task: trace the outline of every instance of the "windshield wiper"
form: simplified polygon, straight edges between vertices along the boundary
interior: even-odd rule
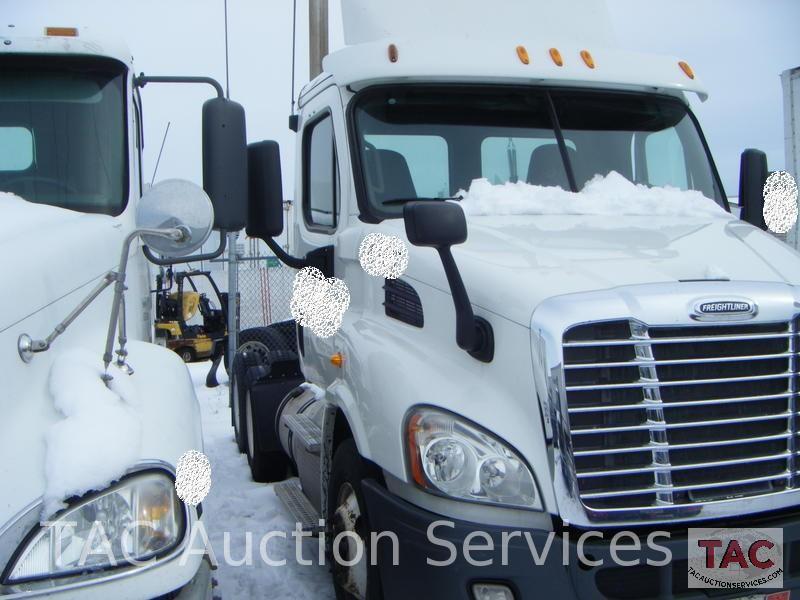
[[[463,196],[456,196],[452,197],[424,197],[404,198],[400,198],[385,200],[381,202],[381,204],[388,205],[398,205],[403,204],[414,201],[449,201],[447,200],[459,201],[463,200]]]

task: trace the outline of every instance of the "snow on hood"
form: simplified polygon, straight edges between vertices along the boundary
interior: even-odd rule
[[[6,282],[14,282],[14,293],[0,297],[0,331],[34,314],[54,301],[99,278],[116,266],[125,233],[121,220],[107,215],[88,214],[52,206],[33,203],[12,194],[0,192],[0,269]],[[24,260],[20,259],[20,252],[24,252]]]
[[[42,519],[45,519],[66,506],[62,499],[105,488],[112,482],[118,479],[139,460],[142,443],[142,424],[137,409],[139,399],[128,377],[112,365],[108,370],[114,377],[108,388],[100,378],[104,371],[98,353],[80,349],[73,349],[57,357],[51,368],[49,386],[56,410],[65,417],[51,425],[45,436],[46,444],[45,473],[46,482]]]
[[[666,216],[688,216],[693,217],[709,215],[724,218],[734,218],[715,202],[697,191],[685,191],[670,187],[652,187],[633,183],[617,172],[613,171],[606,176],[596,175],[578,194],[558,187],[537,186],[522,182],[493,185],[486,179],[477,179],[472,182],[469,191],[460,191],[457,195],[463,198],[460,203],[466,215],[545,215],[556,214],[617,216],[622,215]]]
[[[19,235],[27,234],[30,229],[43,228],[75,218],[80,218],[81,214],[62,208],[30,202],[12,193],[0,191],[0,214],[4,217],[0,221],[0,240],[6,241]]]

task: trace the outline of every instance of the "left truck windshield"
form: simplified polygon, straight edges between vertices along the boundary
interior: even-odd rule
[[[56,206],[83,212],[117,215],[123,211],[127,202],[128,184],[126,140],[125,66],[113,60],[24,56],[6,57],[0,59],[0,191],[12,192],[31,202]]]

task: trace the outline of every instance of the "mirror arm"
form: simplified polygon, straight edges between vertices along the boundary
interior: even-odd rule
[[[108,287],[116,281],[116,273],[110,272],[105,275],[103,279],[77,307],[62,321],[53,330],[46,338],[34,340],[27,334],[21,334],[18,339],[18,351],[21,359],[27,363],[31,361],[35,353],[48,351],[52,344],[93,301]]]
[[[477,336],[475,322],[475,318],[468,295],[459,271],[449,246],[437,248],[448,282],[455,307],[456,317],[456,338],[458,346],[464,350],[469,351],[476,349]]]
[[[269,248],[275,254],[277,258],[287,266],[296,269],[301,269],[310,266],[312,266],[310,261],[306,258],[295,257],[289,254],[271,237],[265,237],[263,240]]]
[[[227,236],[225,231],[219,231],[220,242],[218,247],[215,251],[205,254],[201,254],[178,258],[158,258],[145,244],[142,248],[144,254],[148,261],[158,266],[169,266],[177,264],[183,264],[191,262],[204,261],[216,259],[224,253],[227,245]]]
[[[219,98],[225,98],[224,91],[220,83],[211,77],[197,76],[147,76],[141,72],[138,76],[134,77],[133,82],[134,86],[138,88],[143,88],[149,83],[180,83],[203,84],[207,84],[214,87]]]
[[[120,312],[124,307],[124,296],[127,267],[130,251],[130,247],[134,240],[143,235],[159,236],[179,241],[187,237],[187,231],[185,227],[179,226],[174,228],[156,229],[143,228],[134,230],[126,237],[120,258],[119,269],[114,275],[114,292],[103,359],[105,371],[102,377],[107,384],[112,378],[108,373],[108,368],[112,360],[114,338],[120,323]],[[122,346],[119,356],[118,365],[124,370],[132,374],[132,369],[126,367],[124,357],[127,353]],[[125,332],[120,329],[120,343],[125,339]],[[124,326],[124,319],[121,324]]]
[[[435,247],[439,254],[452,295],[456,316],[456,337],[457,345],[479,361],[487,363],[492,362],[494,355],[494,335],[492,325],[482,317],[474,315],[468,294],[449,246]]]
[[[127,236],[124,243],[118,270],[107,273],[85,299],[62,320],[46,338],[34,340],[27,334],[21,334],[18,339],[18,352],[23,362],[29,363],[35,354],[49,350],[52,344],[94,301],[105,289],[114,284],[115,290],[104,358],[106,370],[110,364],[113,348],[113,339],[118,325],[120,346],[118,365],[125,370],[127,366],[124,359],[127,354],[125,347],[127,340],[124,316],[120,311],[120,305],[124,306],[125,279],[131,243],[142,234],[162,236],[178,241],[186,237],[188,231],[184,226],[166,229],[137,229]],[[111,378],[106,373],[104,380]]]

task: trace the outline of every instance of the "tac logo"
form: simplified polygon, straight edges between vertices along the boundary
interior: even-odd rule
[[[689,528],[688,533],[688,588],[750,589],[755,588],[783,588],[783,531],[779,528],[751,529],[735,529]],[[769,597],[781,598],[781,594],[774,594]]]

